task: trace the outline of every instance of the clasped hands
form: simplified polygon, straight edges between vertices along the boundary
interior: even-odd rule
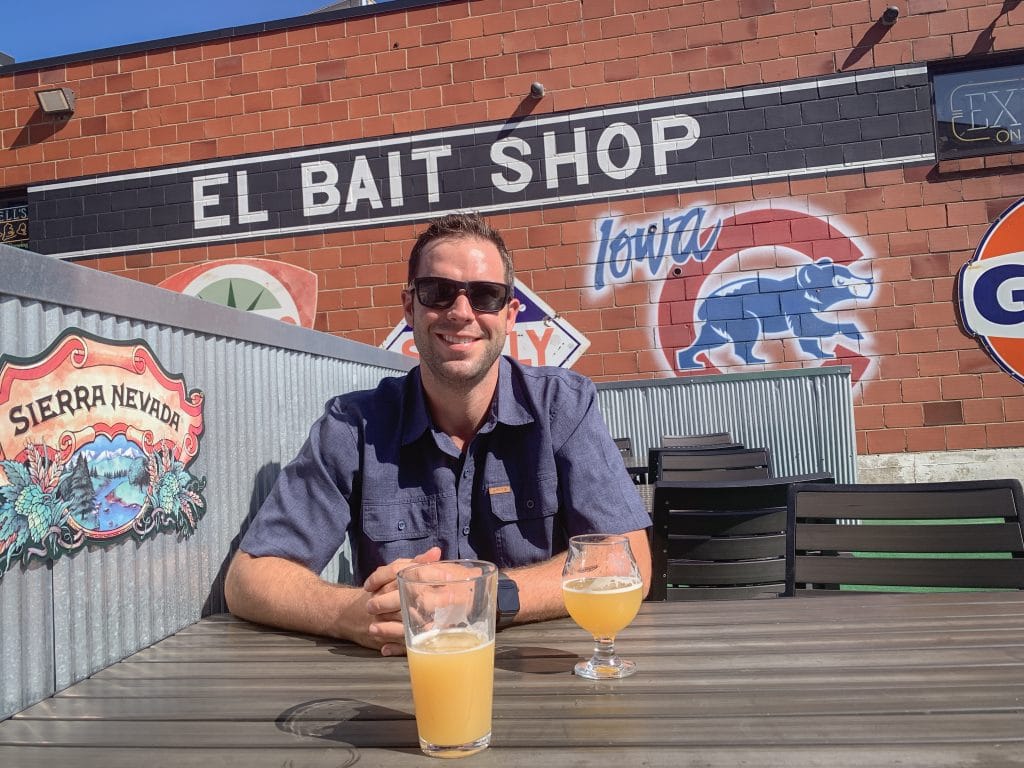
[[[401,558],[378,568],[364,581],[363,589],[370,594],[365,603],[365,608],[369,618],[368,633],[374,645],[378,645],[382,656],[405,655],[405,641],[397,579],[398,573],[404,568],[413,564],[435,562],[441,560],[441,551],[439,547],[433,547],[412,558]]]

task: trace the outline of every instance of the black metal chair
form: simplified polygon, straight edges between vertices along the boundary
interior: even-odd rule
[[[789,493],[789,508],[795,522],[795,582],[801,590],[829,589],[903,591],[907,588],[958,589],[1024,589],[1024,538],[1021,521],[1024,498],[1019,480],[1008,479],[933,483],[811,485],[794,486]]]
[[[652,477],[655,481],[666,480],[704,481],[754,479],[771,477],[771,451],[765,448],[710,451],[662,451],[659,458],[657,473]]]
[[[681,447],[653,447],[648,449],[648,463],[647,476],[650,483],[656,482],[660,478],[662,456],[669,455],[690,454],[694,453],[703,454],[731,453],[744,450],[745,446],[740,443],[729,443],[716,446],[710,446],[693,448]]]
[[[612,439],[621,454],[625,456],[633,454],[633,446],[631,437],[621,437]]]
[[[735,443],[728,431],[721,432],[685,435],[664,435],[661,439],[661,447],[669,447],[698,448],[730,444]]]
[[[652,584],[649,600],[689,600],[750,598],[793,594],[792,529],[786,503],[789,489],[796,483],[808,482],[823,483],[832,479],[826,472],[808,475],[761,479],[708,482],[662,481],[654,486],[652,545]]]

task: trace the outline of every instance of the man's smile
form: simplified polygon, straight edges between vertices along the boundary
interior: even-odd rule
[[[458,348],[468,348],[473,343],[479,340],[477,337],[465,337],[442,334],[437,334],[449,347]]]

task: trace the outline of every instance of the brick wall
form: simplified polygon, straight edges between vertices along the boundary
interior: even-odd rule
[[[999,214],[1024,194],[1021,154],[939,163],[930,155],[930,132],[907,126],[920,113],[911,82],[880,95],[858,85],[836,97],[836,117],[818,113],[830,92],[793,110],[790,87],[810,79],[873,73],[944,59],[1024,49],[1024,6],[998,1],[910,0],[891,28],[875,23],[889,2],[788,0],[570,0],[476,0],[434,4],[407,3],[244,35],[31,68],[0,74],[0,188],[10,190],[65,180],[329,145],[369,143],[392,136],[710,94],[727,95],[749,86],[781,86],[780,123],[762,129],[782,142],[757,154],[748,114],[719,131],[707,162],[729,157],[716,182],[690,185],[497,209],[488,214],[514,251],[519,279],[585,336],[591,345],[574,368],[599,380],[843,363],[854,366],[858,450],[870,453],[1023,446],[1024,389],[957,326],[955,276]],[[423,216],[364,226],[88,257],[80,263],[155,284],[198,262],[253,256],[295,264],[319,276],[317,329],[379,346],[400,320],[399,293],[405,277],[405,257]],[[698,301],[727,283],[755,278],[782,282],[823,257],[871,284],[871,297],[823,309],[830,331],[817,333],[820,357],[793,330],[764,332],[748,352],[724,342],[681,369],[679,353],[696,337]],[[637,258],[623,274],[597,288],[601,253],[616,232],[640,244],[645,227],[666,230],[668,219],[701,213],[686,224],[704,242],[719,221],[713,257],[658,263]],[[918,161],[816,173],[757,175],[792,152],[818,167],[862,139],[882,147],[910,136],[917,144]],[[45,119],[35,111],[34,89],[50,84],[71,86],[77,94],[76,114],[68,121]],[[739,321],[752,306],[765,326],[785,321],[786,309],[768,310],[763,294],[733,307],[719,302],[722,323]],[[547,94],[538,101],[527,97],[532,81],[543,82]]]

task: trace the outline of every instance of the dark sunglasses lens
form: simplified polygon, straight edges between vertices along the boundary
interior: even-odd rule
[[[460,290],[459,284],[454,282],[437,278],[421,278],[415,282],[416,289],[418,298],[423,305],[428,307],[442,309],[450,307],[454,302]]]
[[[507,286],[497,283],[477,282],[469,284],[468,296],[471,306],[478,311],[489,312],[494,312],[499,310],[505,305],[508,292]]]

